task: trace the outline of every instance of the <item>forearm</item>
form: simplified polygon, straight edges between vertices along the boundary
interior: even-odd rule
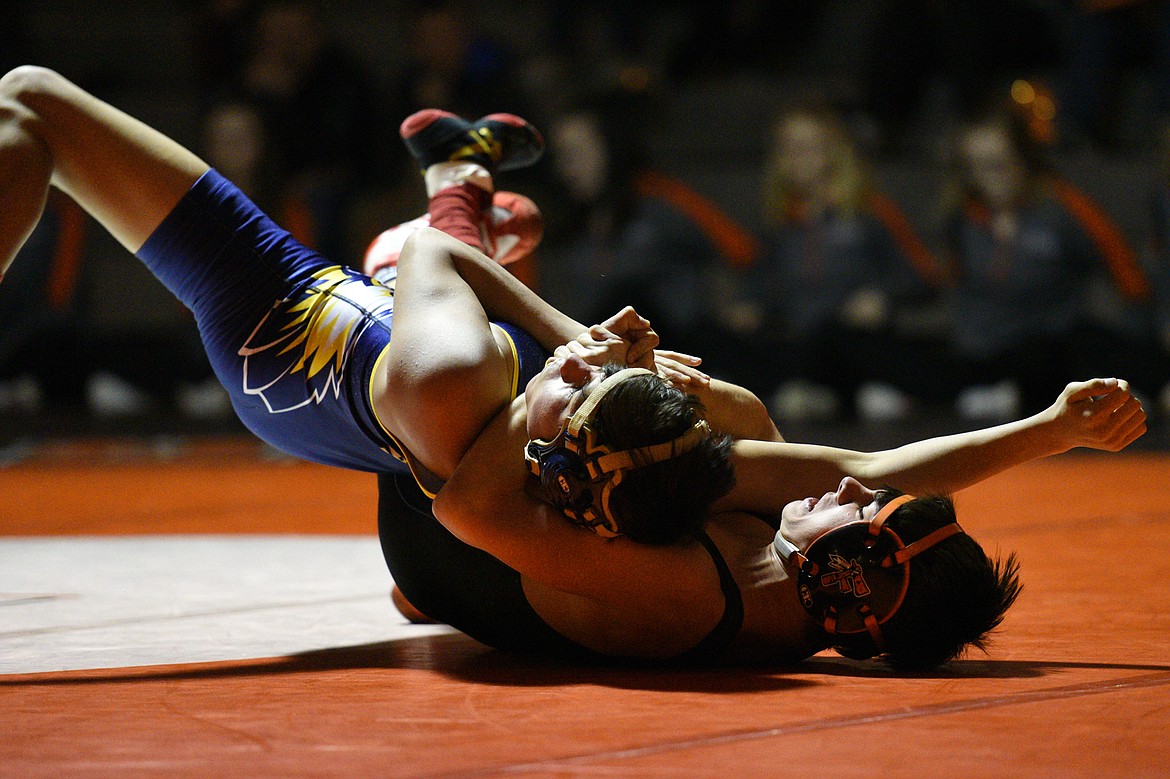
[[[450,247],[453,263],[457,271],[472,290],[491,319],[506,321],[528,332],[548,351],[575,338],[588,328],[547,303],[500,265],[476,250],[458,241],[452,241]]]
[[[1022,463],[1065,451],[1068,447],[1049,429],[1052,422],[1048,411],[1026,419],[986,429],[924,440],[889,450],[868,453],[822,446],[741,440],[735,444],[736,486],[719,504],[719,508],[771,513],[780,511],[786,503],[823,493],[835,487],[844,476],[852,476],[873,488],[887,484],[910,493],[952,493]]]
[[[1052,420],[1050,412],[1045,411],[1028,418],[980,430],[928,439],[889,450],[872,453],[862,459],[853,475],[860,480],[875,484],[889,484],[911,493],[950,493],[965,488],[1020,464],[1063,452],[1069,449],[1051,429]]]
[[[685,386],[683,391],[697,395],[703,404],[706,418],[712,429],[737,439],[753,439],[763,441],[783,441],[763,402],[750,391],[740,386],[714,379],[705,385],[698,384]]]

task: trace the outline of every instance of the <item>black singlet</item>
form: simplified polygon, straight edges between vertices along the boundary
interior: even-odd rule
[[[673,658],[652,659],[611,656],[591,650],[561,635],[542,620],[529,603],[523,591],[520,574],[487,553],[463,543],[443,527],[430,511],[430,501],[408,475],[379,473],[379,536],[389,571],[405,596],[425,614],[461,631],[484,644],[500,649],[587,663],[653,665],[701,664],[723,655],[738,634],[744,617],[741,594],[727,565],[714,543],[704,534],[697,537],[716,565],[725,602],[724,615],[711,632],[693,647]]]

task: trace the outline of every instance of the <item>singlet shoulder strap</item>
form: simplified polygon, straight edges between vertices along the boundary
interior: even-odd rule
[[[696,540],[706,549],[716,567],[725,601],[725,609],[722,617],[715,627],[697,644],[676,657],[675,662],[687,663],[705,660],[719,655],[733,642],[741,629],[744,617],[743,601],[740,590],[731,573],[730,569],[716,545],[705,532],[701,531],[695,535]]]

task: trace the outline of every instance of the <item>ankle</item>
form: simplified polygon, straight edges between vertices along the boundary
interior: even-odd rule
[[[433,164],[426,169],[424,177],[428,198],[432,198],[441,191],[452,186],[471,185],[490,195],[494,190],[494,183],[491,175],[485,167],[474,162],[458,161],[447,161]]]

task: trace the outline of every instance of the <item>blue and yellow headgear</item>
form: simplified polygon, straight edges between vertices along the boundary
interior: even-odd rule
[[[610,506],[612,491],[622,480],[626,472],[672,458],[691,450],[710,434],[705,420],[698,420],[684,434],[663,443],[616,452],[596,441],[592,423],[598,406],[607,393],[620,383],[639,375],[653,375],[652,371],[640,368],[626,368],[607,377],[585,400],[552,440],[531,439],[525,447],[525,457],[531,472],[539,478],[543,497],[549,503],[561,509],[569,519],[606,537],[618,536],[622,532]]]

